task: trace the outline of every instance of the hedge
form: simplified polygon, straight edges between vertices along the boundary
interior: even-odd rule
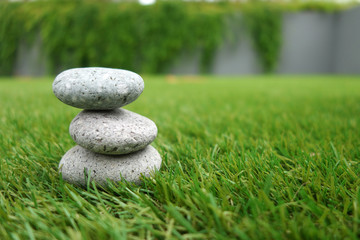
[[[129,69],[137,72],[156,73],[162,73],[170,67],[182,52],[201,51],[201,65],[204,73],[210,70],[214,54],[219,45],[225,40],[226,36],[233,34],[228,26],[228,22],[240,21],[236,13],[241,12],[248,33],[251,37],[265,72],[270,72],[275,68],[281,46],[282,13],[286,9],[294,10],[294,6],[258,2],[245,4],[222,1],[216,3],[172,1],[157,1],[155,5],[145,6],[133,2],[83,1],[53,1],[15,2],[0,2],[0,75],[11,75],[13,70],[17,51],[20,41],[32,42],[39,33],[48,61],[48,73],[53,74],[67,68],[91,66],[99,66]],[[310,6],[311,10],[335,10],[339,7],[329,7],[329,5],[304,5],[296,6],[296,9],[305,9]]]

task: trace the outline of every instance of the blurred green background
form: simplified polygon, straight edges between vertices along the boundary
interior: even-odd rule
[[[334,61],[338,58],[357,69],[356,58],[342,60],[337,52],[345,52],[336,45],[346,46],[350,45],[355,52],[348,51],[347,55],[356,54],[360,37],[356,28],[356,22],[359,18],[354,19],[352,15],[359,15],[358,4],[348,4],[323,1],[296,1],[284,2],[250,1],[246,2],[238,1],[189,2],[179,1],[158,1],[150,5],[142,5],[135,1],[106,1],[79,0],[75,1],[50,1],[0,2],[0,75],[44,75],[55,74],[65,69],[77,67],[100,66],[126,69],[141,73],[173,73],[173,67],[185,55],[183,62],[193,61],[196,69],[191,71],[180,68],[175,73],[186,74],[216,73],[217,65],[222,66],[221,74],[275,72],[280,60],[280,72],[289,73],[302,73],[291,67],[286,67],[287,56],[299,67],[309,61],[314,65],[329,61],[329,67],[320,68],[315,72],[310,69],[310,73],[329,73],[337,71]],[[290,30],[296,28],[293,33],[288,33],[286,22],[291,22],[298,17],[302,18],[300,25],[289,25]],[[237,57],[231,56],[242,43],[245,49],[251,49],[251,53],[240,52]],[[224,45],[229,46],[223,60],[219,56]],[[255,70],[235,70],[250,64],[254,65]],[[345,40],[335,40],[339,34],[346,36]],[[347,34],[343,31],[352,27],[352,32]],[[308,38],[321,34],[322,38]],[[232,67],[225,68],[229,61]],[[354,70],[345,73],[354,75]],[[351,9],[358,9],[353,14]],[[313,19],[309,23],[305,19]],[[302,60],[297,64],[296,59]],[[351,43],[346,39],[353,39]],[[325,50],[321,46],[328,46]],[[314,52],[319,52],[317,57]]]

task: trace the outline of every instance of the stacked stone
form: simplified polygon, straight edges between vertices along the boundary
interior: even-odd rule
[[[149,145],[157,137],[157,128],[154,122],[143,116],[121,108],[137,99],[144,89],[143,79],[137,74],[126,70],[93,67],[95,68],[79,68],[67,70],[59,74],[53,82],[53,92],[60,101],[71,106],[83,109],[71,122],[69,130],[71,136],[78,145],[69,150],[62,158],[58,167],[64,180],[75,185],[86,185],[89,178],[101,185],[106,185],[108,180],[116,182],[124,180],[138,184],[141,176],[149,177],[152,172],[159,169],[161,164],[161,157],[155,148]]]

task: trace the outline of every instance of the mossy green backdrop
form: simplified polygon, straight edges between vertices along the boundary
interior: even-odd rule
[[[241,36],[235,36],[229,23],[238,27],[244,27],[253,41],[254,47],[259,56],[264,72],[270,72],[275,68],[281,46],[282,12],[287,11],[309,10],[318,11],[334,11],[343,8],[335,4],[327,3],[278,4],[253,1],[247,4],[233,3],[225,1],[214,3],[199,2],[193,3],[178,1],[157,1],[155,5],[145,6],[136,3],[126,2],[117,3],[110,1],[83,1],[76,1],[0,2],[0,75],[11,75],[20,41],[32,42],[40,33],[45,53],[47,57],[48,73],[53,74],[68,68],[94,66],[121,68],[144,73],[162,73],[175,61],[180,54],[185,52],[200,51],[201,55],[200,59],[202,72],[208,72],[211,67],[212,60],[217,48],[226,38],[241,42]],[[239,11],[242,17],[239,18]]]

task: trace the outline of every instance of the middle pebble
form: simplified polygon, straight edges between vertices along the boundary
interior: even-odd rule
[[[84,110],[77,115],[71,122],[69,130],[71,136],[76,143],[85,148],[94,152],[98,153],[114,155],[121,154],[125,154],[137,151],[144,148],[152,142],[156,138],[157,132],[157,128],[154,122],[147,118],[138,114],[121,108],[109,111],[94,111]]]

